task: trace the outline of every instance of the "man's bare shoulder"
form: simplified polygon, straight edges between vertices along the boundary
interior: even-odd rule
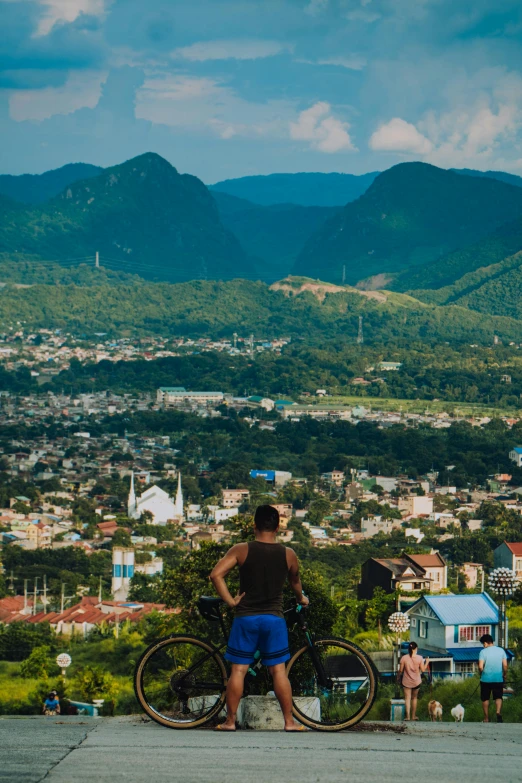
[[[289,547],[285,547],[286,552],[287,562],[295,561],[297,560],[297,556],[294,550]]]

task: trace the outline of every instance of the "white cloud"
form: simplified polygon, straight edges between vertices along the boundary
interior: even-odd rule
[[[233,59],[240,60],[251,60],[270,57],[274,56],[284,51],[290,51],[294,48],[290,44],[274,40],[239,39],[233,40],[216,40],[197,42],[189,46],[179,48],[170,53],[174,59],[183,59],[191,61],[204,61]]]
[[[394,118],[388,122],[381,125],[372,135],[369,141],[369,145],[372,150],[379,151],[385,151],[421,155],[426,155],[434,148],[430,140],[420,133],[414,125],[400,118]]]
[[[365,59],[357,55],[355,55],[348,57],[334,57],[317,60],[317,65],[331,65],[343,67],[347,69],[358,71],[364,69],[367,63]]]
[[[316,16],[323,12],[327,8],[329,4],[329,0],[310,0],[304,10],[307,15]]]
[[[152,73],[138,91],[135,112],[137,118],[179,129],[190,129],[191,133],[199,135],[210,132],[225,140],[235,137],[286,139],[289,120],[295,115],[294,105],[288,101],[282,100],[255,103],[244,99],[228,86],[215,79],[172,74]]]
[[[373,12],[369,10],[365,10],[363,7],[359,9],[355,9],[350,11],[345,14],[345,18],[351,21],[358,21],[370,24],[376,21],[381,18],[381,14],[377,12]]]
[[[308,141],[314,149],[328,153],[334,153],[343,150],[356,150],[348,133],[350,125],[335,118],[331,113],[331,106],[326,102],[318,102],[310,108],[300,113],[298,121],[290,123],[290,137],[295,140]]]
[[[65,115],[84,107],[93,108],[97,105],[101,92],[102,85],[107,77],[107,72],[91,71],[80,71],[71,73],[65,84],[58,87],[49,87],[42,89],[12,91],[9,96],[9,111],[11,119],[19,122],[27,120],[40,121],[58,114]]]
[[[57,22],[73,22],[82,13],[90,15],[101,16],[105,14],[105,0],[42,0],[43,13],[34,36],[46,36]]]

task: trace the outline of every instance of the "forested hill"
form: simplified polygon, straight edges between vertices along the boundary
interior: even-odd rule
[[[190,175],[181,175],[166,160],[155,154],[149,153],[105,170],[98,176],[71,184],[58,196],[44,205],[24,208],[16,202],[1,205],[3,214],[0,226],[0,252],[33,254],[43,259],[62,260],[90,256],[97,250],[117,268],[127,272],[135,272],[144,277],[176,281],[205,277],[228,278],[253,275],[253,268],[236,238],[222,226],[214,199],[200,180]]]
[[[322,277],[337,282],[341,280],[344,266],[347,281],[353,283],[376,274],[401,272],[405,268],[425,263],[436,266],[438,259],[459,247],[464,247],[490,234],[498,227],[522,214],[522,189],[491,178],[465,176],[422,163],[405,163],[395,166],[377,177],[366,193],[329,221],[310,238],[295,264],[294,273],[308,275],[321,263],[324,269]]]
[[[26,174],[17,176],[11,175],[0,175],[0,194],[20,202],[31,204],[42,203],[56,196],[72,183],[99,175],[104,170],[100,167],[83,163],[70,163],[58,169],[47,171],[40,175]]]
[[[270,206],[263,206],[217,191],[211,191],[217,204],[222,222],[237,238],[245,251],[256,265],[260,278],[266,281],[278,280],[290,273],[296,257],[309,237],[330,218],[340,211],[341,207],[302,206],[291,204],[278,204]],[[321,275],[321,269],[317,268],[316,275]]]
[[[107,281],[104,277],[99,285],[36,285],[20,288],[9,284],[0,290],[0,329],[5,330],[18,321],[24,323],[26,329],[41,327],[64,328],[78,334],[90,335],[101,330],[112,335],[147,333],[214,337],[231,336],[235,332],[242,334],[254,333],[257,339],[289,336],[294,340],[318,344],[334,338],[340,343],[356,341],[359,315],[364,317],[365,340],[369,343],[381,343],[389,340],[405,343],[414,338],[435,341],[492,343],[494,333],[507,340],[522,341],[522,322],[508,318],[487,316],[454,306],[442,307],[425,304],[405,295],[387,292],[361,292],[308,280],[294,279],[269,288],[261,282],[237,280],[227,282],[195,281],[181,284]]]
[[[485,267],[497,264],[507,258],[522,250],[522,216],[499,227],[490,235],[483,239],[468,246],[448,254],[436,262],[408,269],[399,275],[391,282],[390,287],[398,291],[413,291],[427,289],[438,289],[456,284],[463,276]],[[444,302],[447,297],[434,297],[434,301]]]
[[[250,176],[222,181],[210,186],[210,191],[226,193],[265,206],[289,203],[304,206],[313,206],[332,207],[342,206],[360,197],[373,182],[378,172],[357,175],[337,173],[303,173],[294,174],[276,173],[264,176]]]

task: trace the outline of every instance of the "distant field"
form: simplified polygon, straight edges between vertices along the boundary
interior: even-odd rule
[[[442,400],[438,401],[350,396],[329,396],[323,400],[323,403],[332,404],[340,404],[351,406],[359,405],[374,410],[435,414],[445,412],[457,418],[473,416],[504,416],[516,418],[522,414],[521,408],[505,408],[478,404],[450,402]]]

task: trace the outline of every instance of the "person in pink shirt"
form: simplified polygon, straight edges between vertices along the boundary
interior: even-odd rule
[[[421,674],[426,671],[429,665],[429,658],[423,659],[423,657],[415,652],[419,646],[414,642],[410,642],[408,646],[408,653],[401,658],[398,675],[404,691],[405,707],[406,715],[405,720],[418,720],[416,715],[418,694],[422,679]]]

